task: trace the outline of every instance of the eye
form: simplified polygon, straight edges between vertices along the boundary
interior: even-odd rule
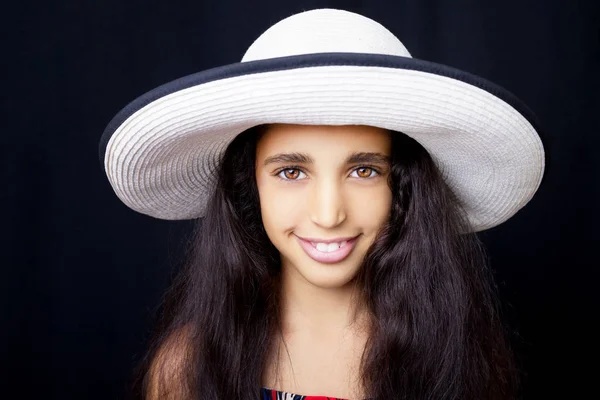
[[[357,168],[352,171],[351,176],[364,179],[367,178],[371,178],[379,174],[374,168],[366,166],[362,166]]]
[[[277,173],[277,176],[281,179],[289,181],[292,181],[304,179],[306,176],[304,172],[297,168],[285,168]]]

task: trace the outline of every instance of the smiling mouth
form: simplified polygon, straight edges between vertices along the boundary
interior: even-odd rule
[[[347,258],[355,246],[355,245],[359,236],[344,238],[338,238],[331,240],[326,240],[320,241],[319,239],[311,238],[303,238],[296,236],[297,239],[300,245],[307,255],[314,260],[323,263],[337,263]]]

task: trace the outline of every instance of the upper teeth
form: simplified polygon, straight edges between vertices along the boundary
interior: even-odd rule
[[[340,243],[335,242],[329,243],[312,243],[316,248],[318,250],[322,252],[331,252],[336,250],[346,245],[348,241],[343,241]]]

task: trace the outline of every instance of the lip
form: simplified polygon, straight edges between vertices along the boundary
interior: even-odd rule
[[[314,260],[323,263],[337,263],[347,258],[352,251],[356,243],[357,239],[360,235],[352,238],[341,238],[325,240],[317,239],[296,237],[300,245],[307,255]],[[340,242],[346,240],[347,244],[343,247],[328,253],[317,250],[311,243],[311,241],[323,243]]]
[[[341,237],[330,239],[309,238],[305,237],[301,237],[297,236],[299,239],[304,240],[308,242],[319,243],[331,243],[335,242],[339,243],[343,241],[349,241],[354,239],[358,237],[359,236],[351,237]]]

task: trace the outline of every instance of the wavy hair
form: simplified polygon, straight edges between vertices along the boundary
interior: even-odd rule
[[[379,399],[470,399],[516,399],[518,377],[504,327],[500,318],[496,290],[483,245],[470,228],[462,208],[428,153],[417,141],[399,132],[393,132],[390,186],[392,193],[391,216],[368,251],[356,279],[373,322],[361,363],[361,381],[369,397]],[[266,235],[261,219],[254,165],[257,141],[265,126],[257,126],[237,136],[224,153],[213,194],[208,203],[206,215],[195,230],[186,265],[178,274],[168,293],[147,354],[139,365],[132,392],[135,398],[194,399],[259,399],[262,375],[267,363],[266,356],[280,330],[278,278],[280,273],[279,254]]]

